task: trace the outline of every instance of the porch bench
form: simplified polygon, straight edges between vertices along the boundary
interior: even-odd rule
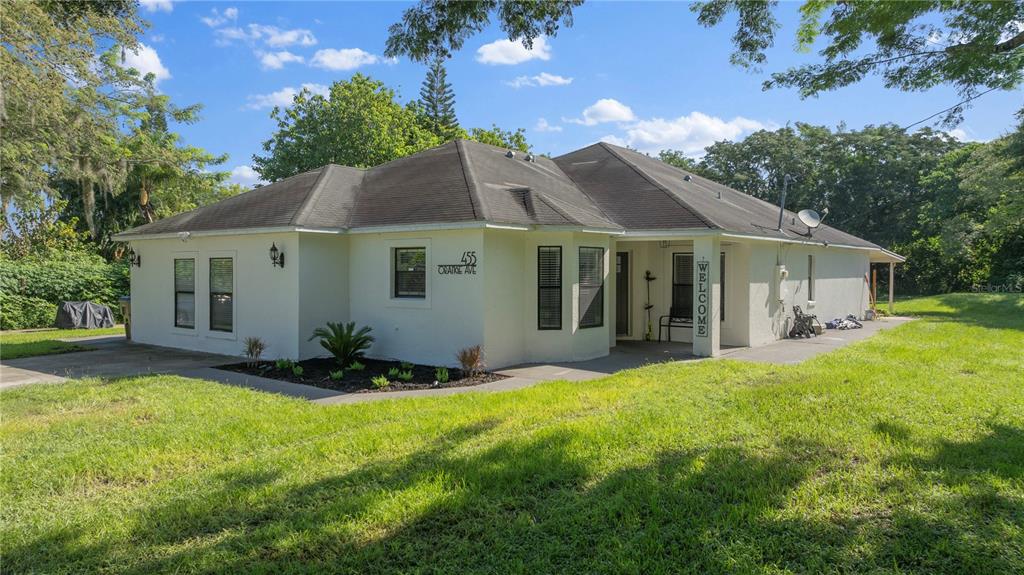
[[[684,315],[683,310],[679,308],[672,307],[669,314],[661,316],[659,320],[659,336],[658,341],[662,342],[662,335],[663,331],[667,333],[667,341],[671,343],[671,328],[677,328],[692,329],[693,326],[692,315],[688,317]]]

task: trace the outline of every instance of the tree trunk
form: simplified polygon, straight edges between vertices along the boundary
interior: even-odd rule
[[[139,203],[142,216],[147,223],[151,223],[155,220],[151,204],[150,203],[150,195],[147,181],[143,180],[140,185],[140,196]]]

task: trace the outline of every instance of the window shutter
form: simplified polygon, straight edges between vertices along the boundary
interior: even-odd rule
[[[195,325],[195,263],[194,259],[174,259],[174,277],[175,309],[174,326],[182,328],[193,329]]]
[[[603,325],[604,248],[580,247],[579,252],[579,307],[580,327],[598,327]]]
[[[538,330],[556,330],[561,329],[562,254],[560,246],[539,246],[538,254]]]
[[[229,258],[210,258],[210,329],[216,331],[224,331],[229,332],[233,331],[233,260]]]
[[[693,320],[693,294],[694,260],[693,254],[685,253],[674,253],[673,258],[673,275],[672,300],[670,313],[674,317]]]

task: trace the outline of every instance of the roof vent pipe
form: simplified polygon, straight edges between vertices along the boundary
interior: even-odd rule
[[[791,175],[787,174],[784,177],[784,184],[780,199],[778,225],[776,230],[782,232],[786,197],[789,185],[794,179]]]
[[[505,155],[506,157],[511,159],[515,157],[515,152],[512,150],[508,150]]]
[[[528,152],[524,159],[528,162],[534,162],[535,158],[533,154]]]

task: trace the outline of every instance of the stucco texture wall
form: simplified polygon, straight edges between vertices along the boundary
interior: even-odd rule
[[[294,357],[298,355],[299,280],[298,267],[293,259],[298,252],[299,240],[297,233],[278,233],[204,237],[194,237],[185,242],[175,239],[135,240],[131,246],[142,258],[142,266],[131,270],[132,320],[132,338],[141,343],[240,356],[245,336],[259,336],[267,345],[265,358]],[[230,333],[211,331],[209,327],[209,258],[230,257],[234,259],[234,330]],[[174,258],[195,258],[195,329],[187,329],[174,327]],[[272,266],[268,253],[272,242],[285,254],[287,265],[283,268]]]

